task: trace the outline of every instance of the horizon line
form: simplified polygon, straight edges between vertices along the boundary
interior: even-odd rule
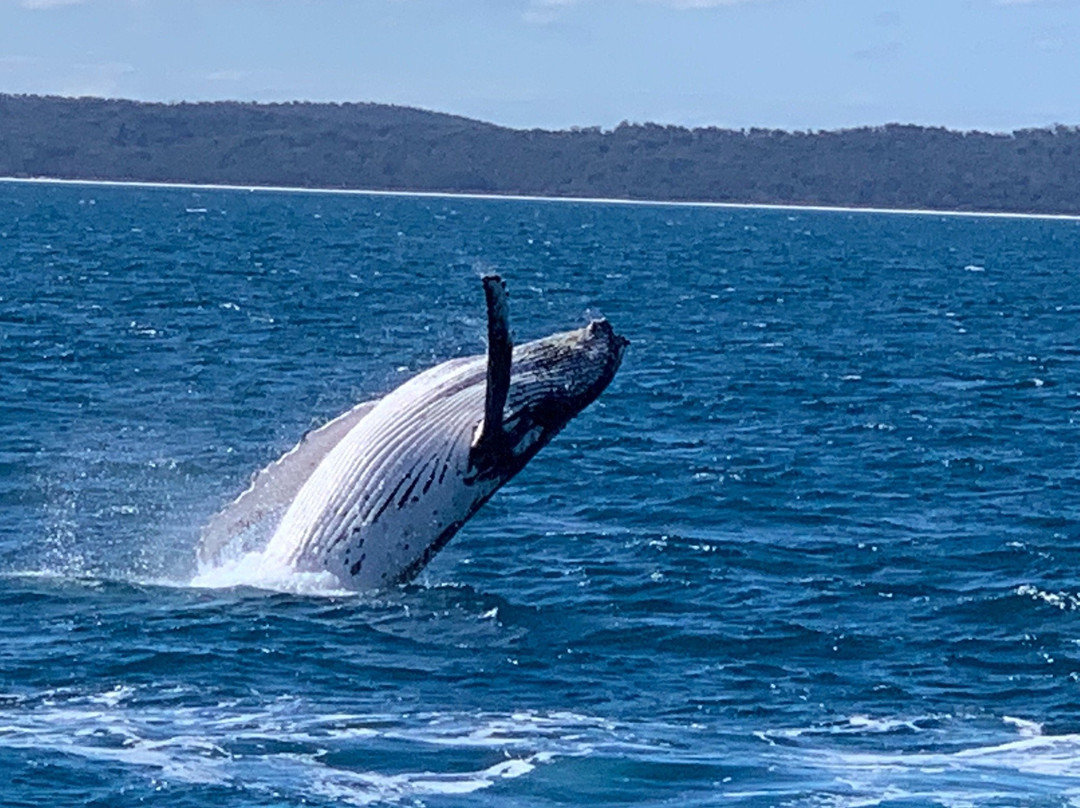
[[[971,211],[919,208],[894,208],[797,204],[793,203],[753,203],[556,196],[438,191],[420,191],[222,184],[204,183],[83,179],[43,177],[0,177],[0,183],[71,185],[98,187],[135,187],[155,189],[196,190],[217,190],[274,193],[435,198],[623,205],[815,212],[835,212],[955,217],[1024,219],[1080,222],[1080,214],[994,211]]]

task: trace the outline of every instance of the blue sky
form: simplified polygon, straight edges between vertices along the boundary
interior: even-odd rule
[[[901,122],[996,130],[1080,122],[1080,0],[295,0],[0,0],[0,92],[105,96],[168,101],[208,99],[374,101],[435,109],[517,127],[613,126],[624,120],[700,125],[818,129]]]

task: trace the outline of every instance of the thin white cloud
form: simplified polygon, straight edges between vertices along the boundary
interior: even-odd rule
[[[743,5],[755,2],[761,2],[764,0],[644,0],[653,4],[665,5],[677,9],[702,9],[728,6]]]
[[[563,10],[574,5],[578,5],[580,0],[529,0],[528,7],[524,10],[522,17],[525,22],[535,25],[548,25],[558,20]]]
[[[238,70],[220,70],[204,75],[206,80],[217,82],[231,82],[240,81],[246,78],[250,74],[246,71]]]
[[[23,8],[31,10],[46,10],[56,8],[83,4],[86,0],[21,0],[20,4]]]
[[[589,0],[528,0],[528,4],[522,16],[525,21],[531,24],[546,25],[557,21],[566,9],[583,4]],[[764,2],[769,0],[635,0],[641,4],[658,5],[677,10],[707,9]],[[1031,0],[1019,0],[1026,3]]]

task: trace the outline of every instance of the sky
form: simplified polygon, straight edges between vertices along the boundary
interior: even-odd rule
[[[433,109],[519,128],[613,127],[622,121],[739,128],[830,129],[895,122],[998,131],[1057,124],[1080,125],[1080,0],[292,0],[0,0],[0,92],[118,97],[142,100],[369,101]]]

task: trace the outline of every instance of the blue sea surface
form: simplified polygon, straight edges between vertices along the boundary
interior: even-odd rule
[[[1077,806],[1080,794],[1080,222],[980,217],[4,183],[0,185],[0,805],[207,806]],[[447,358],[484,352],[483,273],[506,277],[519,341],[578,326],[600,312],[633,342],[613,385],[483,509],[412,584],[362,596],[194,584],[199,526],[308,429]]]

